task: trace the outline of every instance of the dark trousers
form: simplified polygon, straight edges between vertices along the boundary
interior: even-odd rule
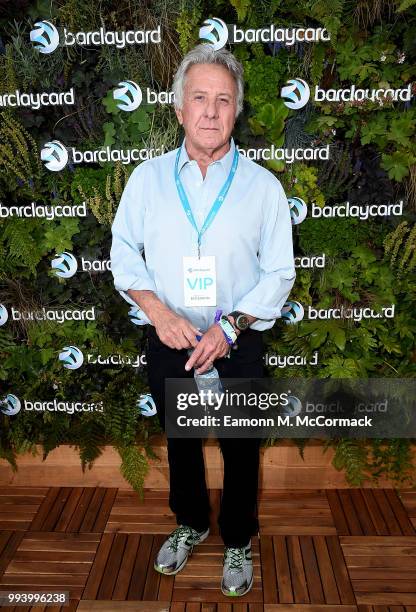
[[[224,545],[230,547],[241,547],[247,545],[252,535],[257,535],[258,529],[257,504],[260,438],[218,438],[224,464],[224,477],[220,511],[218,522]],[[206,529],[209,525],[210,503],[206,485],[202,438],[167,438],[167,445],[170,474],[169,506],[176,515],[177,524],[188,525],[200,531]],[[160,341],[153,326],[148,326],[147,360],[150,391],[155,401],[161,425],[165,431],[165,378],[193,378],[193,370],[186,372],[184,366],[189,357],[186,350],[171,349]],[[221,378],[261,378],[263,374],[263,345],[262,332],[248,329],[238,337],[238,349],[231,349],[231,358],[221,358],[214,362]]]

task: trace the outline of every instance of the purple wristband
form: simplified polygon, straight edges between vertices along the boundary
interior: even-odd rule
[[[214,321],[216,323],[218,323],[222,315],[222,311],[223,310],[219,309],[217,311],[216,309]]]

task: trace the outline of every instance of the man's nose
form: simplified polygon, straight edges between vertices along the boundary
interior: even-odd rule
[[[208,99],[205,108],[205,115],[209,118],[214,118],[218,116],[218,111],[217,104],[215,99]]]

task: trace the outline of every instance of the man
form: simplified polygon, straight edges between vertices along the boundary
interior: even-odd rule
[[[295,275],[289,206],[282,185],[272,173],[237,152],[231,133],[243,103],[243,72],[241,64],[225,49],[216,51],[208,44],[200,44],[186,55],[176,73],[173,86],[176,115],[185,132],[184,142],[178,149],[144,162],[135,168],[124,190],[112,229],[111,263],[116,288],[129,303],[139,307],[143,321],[149,324],[147,359],[150,390],[156,402],[160,423],[165,430],[164,378],[193,377],[193,369],[202,374],[215,364],[221,377],[261,377],[263,373],[262,331],[272,327],[294,283]],[[252,586],[251,536],[258,532],[257,501],[260,439],[221,438],[219,442],[224,462],[224,482],[219,521],[220,532],[225,545],[221,590],[226,595],[244,595]],[[207,492],[201,439],[167,438],[170,473],[169,506],[175,514],[178,526],[165,541],[155,560],[154,569],[166,574],[175,574],[183,568],[194,547],[208,536],[210,504]],[[192,266],[200,264],[207,270],[210,280],[202,290],[192,289]],[[221,309],[228,318],[214,322],[216,309]]]

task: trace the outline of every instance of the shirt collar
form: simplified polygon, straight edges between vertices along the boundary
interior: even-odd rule
[[[220,159],[212,163],[212,164],[216,163],[222,167],[225,174],[228,175],[231,169],[232,164],[235,151],[235,144],[232,136],[230,139],[230,148],[228,152],[223,155]],[[184,165],[192,160],[189,159],[188,153],[185,146],[186,137],[184,137],[179,157],[178,166],[178,173],[180,173]]]

